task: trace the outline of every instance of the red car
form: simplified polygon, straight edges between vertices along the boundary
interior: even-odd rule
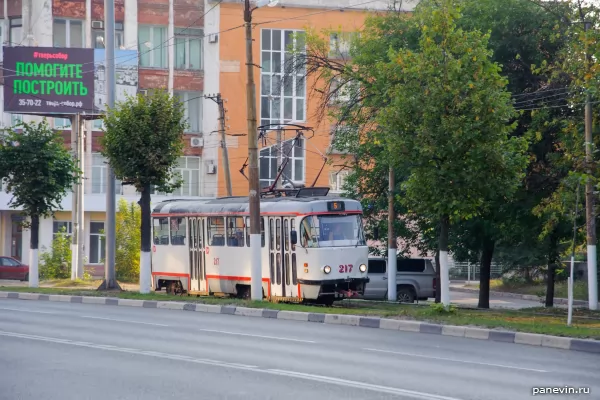
[[[29,277],[29,266],[23,264],[17,260],[11,257],[1,256],[0,259],[0,279],[12,279],[24,281],[27,281]]]

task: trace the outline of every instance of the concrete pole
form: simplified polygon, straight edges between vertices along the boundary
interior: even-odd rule
[[[276,139],[277,159],[277,171],[278,173],[283,163],[283,159],[282,138],[282,131],[281,129],[277,129]],[[278,179],[276,183],[276,188],[280,190],[283,186],[283,182],[284,176],[282,173],[279,179]]]
[[[258,164],[258,146],[257,131],[256,108],[256,90],[254,80],[254,65],[252,51],[252,33],[250,0],[245,0],[245,8],[244,13],[246,44],[247,86],[247,114],[248,136],[249,180],[249,202],[250,226],[251,270],[251,298],[256,301],[263,299],[262,280],[261,247],[260,206],[260,190]]]
[[[594,185],[589,177],[586,183],[586,201],[587,255],[588,285],[589,310],[597,310],[598,306],[597,267],[596,229],[595,218],[595,212]],[[587,89],[585,112],[585,134],[587,175],[592,176],[592,166],[594,162],[593,156],[592,119],[592,109],[591,96],[588,87]],[[586,33],[591,27],[591,23],[585,22],[585,29]],[[590,66],[588,53],[586,55],[588,68]]]
[[[79,185],[78,186],[78,217],[77,217],[79,228],[77,236],[78,240],[78,254],[77,273],[76,277],[80,279],[83,278],[84,271],[85,245],[85,233],[84,204],[85,182],[85,141],[83,131],[84,121],[81,117],[77,118],[78,144],[78,150],[79,156],[78,158],[79,168],[81,172]]]
[[[232,187],[230,171],[228,152],[226,140],[226,131],[224,102],[220,93],[217,96],[217,102],[219,109],[220,131],[222,154],[223,160],[223,164],[225,175],[226,188],[227,192],[227,196],[232,196]]]
[[[107,169],[108,173],[106,195],[106,222],[105,226],[106,244],[105,280],[101,287],[104,289],[113,289],[118,288],[115,271],[116,237],[116,224],[115,220],[116,208],[115,177],[113,169],[108,164]],[[107,108],[113,108],[115,104],[115,50],[114,52],[115,5],[114,0],[105,0],[105,49]]]
[[[71,236],[72,240],[71,245],[71,280],[76,280],[78,276],[79,254],[78,256],[79,248],[78,242],[79,236],[79,223],[78,219],[79,215],[78,211],[79,205],[79,182],[73,186],[72,193],[72,212],[71,221],[72,225]],[[76,164],[79,167],[80,156],[79,151],[80,148],[79,143],[80,136],[79,132],[79,115],[77,114],[71,117],[71,147]],[[82,179],[81,174],[78,179]]]
[[[394,203],[395,179],[394,169],[390,165],[389,170],[388,208],[388,255],[387,268],[388,290],[388,301],[397,301],[397,287],[396,283],[397,269],[397,241],[394,232],[394,224],[395,220]]]

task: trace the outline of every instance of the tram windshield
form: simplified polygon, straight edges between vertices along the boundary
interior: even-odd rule
[[[303,218],[300,229],[300,245],[303,247],[330,247],[366,245],[361,216],[357,215],[318,215]]]

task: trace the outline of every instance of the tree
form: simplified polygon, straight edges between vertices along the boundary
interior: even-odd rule
[[[71,277],[71,256],[72,252],[71,247],[71,240],[64,226],[57,235],[55,235],[52,242],[50,251],[41,253],[40,256],[41,265],[39,274],[41,279],[65,279]]]
[[[31,237],[30,242],[30,258],[29,287],[39,287],[39,258],[38,251],[40,218],[52,216],[55,210],[61,209],[61,202],[67,193],[78,180],[79,172],[73,159],[65,147],[61,136],[49,128],[45,120],[39,123],[22,123],[17,127],[23,129],[20,133],[12,129],[4,130],[0,142],[0,180],[6,184],[6,192],[13,195],[10,204],[11,208],[21,208],[23,215],[30,218]]]
[[[120,199],[117,210],[116,221],[116,276],[118,280],[132,282],[139,279],[140,269],[140,261],[141,235],[140,231],[141,219],[141,210],[139,205],[134,203],[128,204],[126,200]]]
[[[450,298],[443,296],[448,283],[447,257],[450,224],[483,215],[498,199],[508,200],[516,190],[523,175],[527,160],[524,154],[528,142],[509,135],[516,125],[510,123],[515,116],[506,87],[508,81],[500,75],[500,66],[492,61],[488,44],[489,36],[476,31],[465,31],[457,27],[457,22],[461,17],[457,0],[445,0],[434,4],[421,4],[415,12],[414,21],[421,33],[418,50],[406,49],[392,51],[392,62],[379,64],[383,77],[401,77],[400,82],[387,89],[391,104],[385,108],[377,122],[396,132],[390,140],[392,154],[396,155],[396,162],[409,172],[408,177],[403,183],[404,195],[402,200],[409,209],[419,214],[436,217],[440,225],[439,244],[442,300],[448,307]]]
[[[163,91],[158,90],[147,96],[141,95],[130,98],[108,111],[104,119],[105,131],[101,141],[103,147],[102,153],[107,159],[117,178],[128,184],[133,185],[141,195],[139,203],[141,208],[141,236],[140,278],[140,292],[149,293],[151,283],[150,271],[151,255],[151,191],[153,187],[162,192],[169,193],[181,185],[181,178],[175,173],[174,168],[178,158],[183,154],[183,134],[186,127],[183,104],[176,98]]]

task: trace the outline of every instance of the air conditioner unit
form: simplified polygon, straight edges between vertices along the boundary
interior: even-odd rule
[[[196,137],[192,137],[191,140],[191,147],[203,147],[204,142],[203,139],[204,138]]]
[[[218,41],[218,34],[213,34],[209,35],[209,43],[217,43]]]
[[[207,174],[216,174],[217,170],[217,166],[216,165],[211,163],[207,165]]]
[[[148,90],[144,89],[140,89],[139,91],[138,89],[138,94],[140,94],[146,96],[148,94]]]
[[[103,26],[103,21],[92,21],[91,23],[92,29],[104,29]]]

